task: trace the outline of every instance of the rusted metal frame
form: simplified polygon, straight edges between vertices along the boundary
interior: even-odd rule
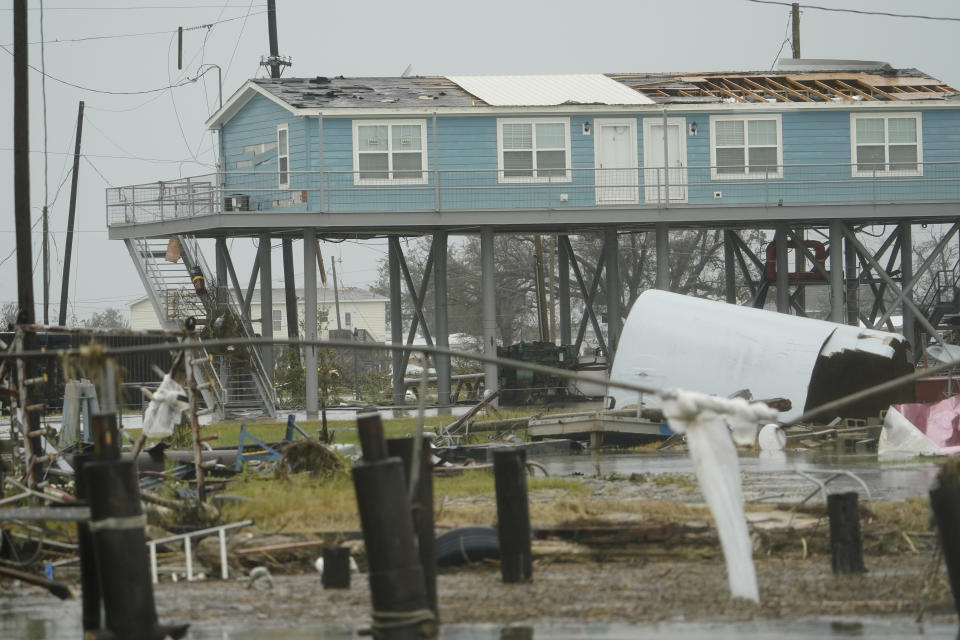
[[[881,266],[866,249],[847,225],[841,222],[841,229],[844,235],[856,249],[858,254],[868,259],[880,277],[888,283],[891,289],[902,297],[902,291],[888,274],[882,271]],[[942,346],[946,348],[944,340],[930,322],[913,301],[908,298],[903,298],[903,303],[914,315],[916,321],[920,323],[924,330],[935,340]]]
[[[702,83],[712,90],[725,95],[742,103],[747,103],[747,100],[741,96],[729,90],[722,86],[713,83],[705,79]]]
[[[803,290],[803,284],[799,283],[789,297],[790,305],[796,312],[796,315],[803,317],[808,317],[807,313],[800,304],[800,300]]]
[[[882,268],[879,264],[879,258],[882,254],[873,255],[873,261],[869,261],[858,249],[858,258],[861,268],[861,273],[860,280],[862,281],[865,275],[868,281],[867,283],[874,297],[874,304],[879,304],[883,307],[882,293],[876,284],[870,280],[871,265],[875,262],[880,268]],[[868,317],[864,316],[862,312],[858,312],[861,319],[869,328],[876,328],[874,322]],[[888,322],[888,330],[893,331],[892,322]],[[888,272],[884,271],[885,275]]]
[[[769,87],[765,86],[760,83],[753,80],[745,77],[741,80],[743,80],[745,84],[751,85],[755,88],[760,90],[766,93],[769,93],[776,97],[776,98],[781,99],[785,102],[790,102],[785,96],[780,95],[774,91]],[[766,101],[766,98],[764,96],[760,96],[761,101]]]
[[[815,102],[807,96],[806,96],[792,88],[788,86],[775,81],[771,78],[766,78],[767,82],[783,91],[795,96],[806,102]]]
[[[831,87],[819,80],[814,79],[812,83],[820,87],[831,94],[836,95],[847,101],[853,102],[854,100],[852,97],[846,94],[834,87]]]
[[[720,80],[728,86],[732,85],[735,88],[743,92],[761,102],[766,102],[765,96],[757,94],[746,86],[747,78],[737,78],[736,80],[732,78],[724,78]]]
[[[395,247],[401,268],[406,280],[416,307],[417,311],[412,319],[406,342],[407,347],[412,346],[417,332],[419,322],[423,319],[425,340],[432,346],[431,341],[422,310],[430,278],[432,274],[434,253],[431,239],[431,246],[424,269],[424,273],[419,296],[415,293],[412,287],[412,279],[409,274],[402,251],[399,245],[399,238],[391,237],[389,242],[396,242]],[[405,349],[402,356],[404,364],[408,361],[412,349]]]
[[[960,231],[960,223],[954,223],[949,230],[930,253],[918,269],[916,269],[910,281],[905,283],[901,279],[903,295],[897,298],[899,302],[908,290],[912,290],[915,285],[923,274],[930,269],[934,262],[943,252],[946,246],[957,232]],[[881,322],[886,319],[881,317]],[[900,234],[897,232],[898,240]],[[894,255],[897,255],[895,250]]]
[[[789,238],[794,241],[797,250],[801,252],[805,258],[811,262],[816,272],[823,277],[825,281],[829,281],[829,274],[816,260],[814,253],[806,246],[799,236],[796,229],[788,228],[787,230]]]
[[[873,101],[879,101],[875,96],[870,93],[864,91],[858,87],[853,84],[849,84],[843,80],[835,79],[834,81],[840,86],[850,91],[859,95],[865,99]]]
[[[826,101],[831,101],[830,97],[818,91],[812,87],[790,77],[784,75],[784,80],[788,83],[800,88],[802,90],[815,95]]]
[[[579,260],[574,252],[567,236],[563,236],[562,241],[565,245],[566,250],[571,259],[570,264],[572,268],[581,293],[584,299],[584,311],[579,324],[577,338],[575,342],[575,350],[578,352],[585,336],[586,325],[588,318],[592,325],[598,341],[604,352],[609,354],[600,327],[593,309],[593,298],[599,286],[600,277],[606,256],[607,248],[605,242],[601,250],[590,291],[587,290],[579,264]]]

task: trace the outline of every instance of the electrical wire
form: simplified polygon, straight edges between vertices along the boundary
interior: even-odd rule
[[[175,159],[147,158],[149,157],[97,154],[93,154],[81,153],[81,157],[88,158],[131,160],[161,164],[181,164],[195,161],[189,158]],[[54,155],[65,155],[70,157],[74,156],[73,152],[49,152]],[[202,162],[195,163],[205,167],[214,168],[215,165]],[[0,151],[14,151],[9,147],[0,147]],[[30,153],[42,153],[35,150]]]
[[[828,7],[804,4],[799,6],[802,8],[818,10],[830,12],[849,13],[853,14],[890,17],[913,19],[920,19],[936,21],[949,21],[960,22],[960,17],[934,16],[915,14],[904,14],[889,12]],[[790,7],[795,3],[775,0],[745,0],[753,3],[775,5]]]
[[[150,5],[128,6],[75,6],[47,7],[46,11],[113,11],[166,10],[204,9],[217,8],[245,9],[244,5],[230,5],[228,1],[224,6],[218,5],[197,4],[187,5]],[[35,7],[28,7],[28,10],[34,11],[39,10]],[[0,11],[13,11],[9,8],[2,8]],[[261,7],[266,7],[266,5],[258,5]]]
[[[254,0],[250,0],[250,4],[244,17],[243,22],[234,47],[227,65],[226,70],[223,75],[228,76],[238,48],[244,32],[248,17],[250,17],[253,6]]]

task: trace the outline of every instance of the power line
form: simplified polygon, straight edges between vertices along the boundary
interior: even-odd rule
[[[168,30],[169,30],[95,36],[87,36],[75,38],[57,38],[45,41],[48,44],[74,43],[78,42],[138,37],[162,35],[166,35],[172,33],[178,33],[179,29]],[[183,28],[184,32],[192,31],[202,29],[209,29],[217,25],[239,20],[242,18],[238,16],[215,21],[209,23]],[[251,15],[260,15],[268,12],[265,11],[254,13],[249,13],[243,17],[244,20]],[[41,44],[44,41],[36,41],[27,43],[31,45]],[[10,46],[9,43],[5,46]]]
[[[72,6],[50,7],[45,8],[46,11],[114,11],[165,10],[185,10],[218,8],[225,9],[242,9],[247,8],[243,5],[231,5],[227,4],[223,5],[192,4],[190,5],[152,5],[130,6],[90,6],[82,7]],[[29,7],[28,10],[35,11],[40,10],[36,7]],[[3,8],[2,11],[13,11],[9,8]],[[264,8],[267,5],[257,5]]]
[[[934,16],[915,14],[903,14],[890,12],[863,10],[849,9],[809,5],[799,5],[804,9],[820,10],[831,12],[849,13],[863,15],[883,16],[890,17],[914,19],[920,19],[936,21],[947,21],[960,22],[960,17]],[[792,7],[793,3],[775,0],[745,0],[748,2]]]
[[[194,83],[198,81],[201,77],[212,69],[212,67],[201,72],[196,76],[191,78],[187,78],[174,84],[158,88],[138,91],[118,91],[102,90],[86,87],[69,82],[45,73],[41,70],[33,66],[28,64],[29,68],[52,80],[71,87],[85,91],[96,93],[112,95],[139,95],[160,92]],[[0,48],[12,57],[13,54],[6,46],[0,45]]]
[[[171,159],[149,158],[145,157],[99,154],[90,154],[82,153],[80,157],[88,158],[134,160],[146,162],[177,164],[187,162],[194,162],[191,158]],[[49,154],[73,156],[73,152],[52,152]],[[13,147],[0,147],[0,151],[13,151]],[[196,163],[205,166],[212,167],[214,166],[203,162]],[[36,150],[31,150],[30,153],[42,153],[42,151]]]

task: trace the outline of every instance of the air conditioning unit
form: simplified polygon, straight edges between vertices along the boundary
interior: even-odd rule
[[[249,195],[243,194],[235,194],[224,197],[224,211],[250,211],[250,200]]]

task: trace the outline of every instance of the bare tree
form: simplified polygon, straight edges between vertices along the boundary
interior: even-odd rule
[[[80,324],[85,327],[93,329],[102,329],[106,330],[117,329],[130,329],[130,324],[123,311],[112,307],[99,312],[94,313]]]

